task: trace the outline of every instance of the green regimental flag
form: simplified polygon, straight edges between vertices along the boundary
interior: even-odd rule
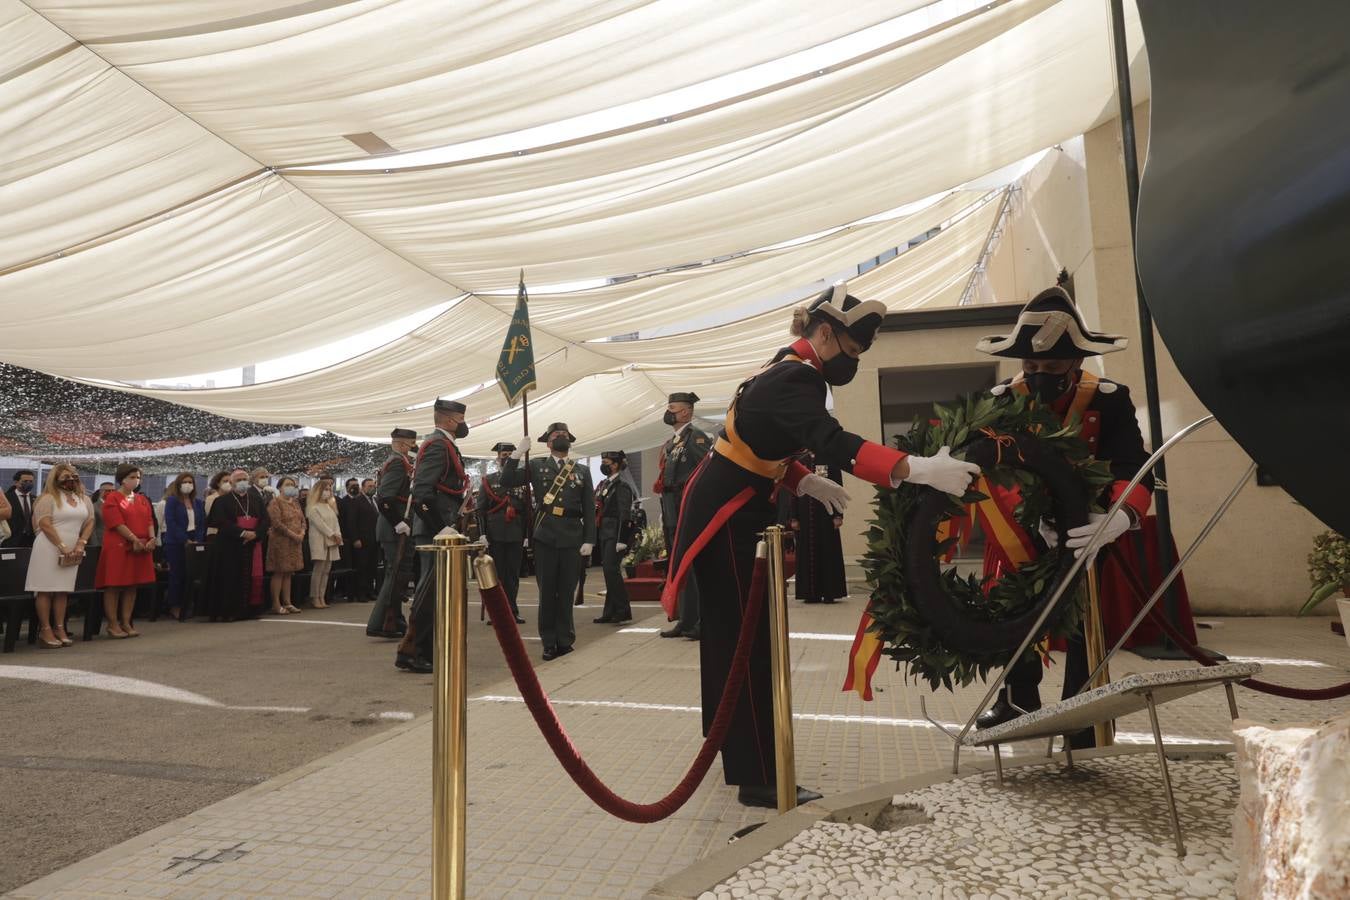
[[[528,390],[536,389],[536,378],[528,312],[528,300],[522,269],[519,286],[517,302],[507,334],[503,344],[496,371],[501,386],[509,405],[513,406],[517,399]]]

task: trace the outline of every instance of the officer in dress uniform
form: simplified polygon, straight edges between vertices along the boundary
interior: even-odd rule
[[[1115,480],[1096,501],[1105,509],[1117,500],[1148,458],[1129,388],[1082,369],[1083,359],[1125,349],[1125,337],[1091,332],[1067,291],[1058,285],[1039,294],[1024,307],[1011,334],[984,338],[976,348],[991,355],[1022,360],[1022,372],[991,389],[996,397],[1020,392],[1048,405],[1066,421],[1072,418],[1081,421],[1081,436],[1098,458],[1108,461]],[[1039,659],[1031,656],[1015,662],[996,703],[976,720],[980,728],[991,727],[1041,707],[1039,687],[1043,666]],[[1153,476],[1147,475],[1106,527],[1101,546],[1105,547],[1131,529],[1137,529],[1149,509],[1153,487]],[[1077,693],[1089,675],[1083,636],[1079,634],[1068,641],[1062,696],[1066,699]],[[1081,553],[1105,515],[1091,512],[1089,524],[1068,531],[1066,545]],[[985,577],[998,578],[1004,565],[988,547],[985,558]],[[1092,747],[1095,742],[1091,727],[1069,737],[1072,748]],[[1060,538],[1051,528],[1041,528],[1042,537],[1053,546]]]
[[[375,498],[379,516],[376,528],[376,535],[385,563],[385,573],[366,630],[368,636],[386,638],[401,638],[407,630],[402,611],[413,569],[414,551],[407,546],[411,529],[407,516],[413,467],[410,455],[416,445],[416,431],[396,427],[391,433],[391,453],[379,470]]]
[[[601,616],[593,620],[596,624],[623,624],[632,620],[630,600],[621,569],[622,560],[632,539],[633,529],[633,511],[636,494],[635,487],[627,470],[627,460],[625,451],[609,451],[601,454],[602,468],[606,476],[596,491],[597,532],[606,589],[605,602]]]
[[[686,484],[713,444],[709,435],[693,424],[694,405],[700,398],[693,392],[677,392],[669,395],[663,421],[673,428],[673,434],[661,448],[659,473],[652,490],[661,497],[662,524],[668,555],[673,549],[680,509]],[[696,576],[686,580],[679,598],[678,618],[673,627],[660,633],[663,638],[686,637],[694,641],[701,638],[699,589]]]
[[[419,450],[412,480],[412,503],[414,518],[411,538],[419,544],[429,544],[436,536],[453,532],[470,485],[456,441],[467,436],[469,429],[465,419],[466,406],[462,403],[437,399],[433,407],[435,428],[423,441]],[[410,624],[396,655],[396,666],[407,671],[431,673],[434,640],[435,590],[435,559],[429,554],[423,559],[414,597]]]
[[[527,518],[530,511],[525,487],[507,487],[502,484],[502,470],[516,447],[515,443],[499,442],[492,449],[497,455],[498,470],[485,476],[481,481],[483,496],[478,514],[480,534],[486,537],[489,547],[488,551],[497,565],[498,576],[509,601],[517,623],[522,624],[526,621],[519,613],[517,602]]]
[[[709,729],[730,672],[760,533],[775,520],[774,492],[780,488],[818,499],[832,515],[843,512],[850,498],[842,485],[811,472],[793,458],[810,449],[819,464],[835,465],[874,485],[894,487],[901,481],[926,484],[960,496],[980,469],[943,451],[930,458],[911,455],[846,432],[825,406],[829,387],[846,384],[855,376],[860,356],[871,345],[887,310],[880,301],[859,301],[840,284],[793,313],[792,333],[799,339],[779,351],[761,371],[739,387],[712,452],[687,485],[662,604],[672,611],[679,590],[691,571],[697,571],[701,590],[703,631],[700,652],[704,733]],[[739,786],[738,801],[749,806],[775,807],[777,802],[767,613],[756,626],[747,680],[736,707],[722,751],[726,784]],[[798,804],[819,798],[818,794],[798,788]]]
[[[567,455],[575,439],[565,423],[553,423],[538,440],[549,447],[550,455],[519,465],[526,452],[524,446],[513,450],[502,468],[500,483],[508,488],[531,484],[535,506],[532,541],[539,596],[539,633],[544,646],[543,659],[547,661],[571,652],[576,641],[572,599],[577,589],[584,557],[589,560],[596,540],[594,492],[589,469]]]

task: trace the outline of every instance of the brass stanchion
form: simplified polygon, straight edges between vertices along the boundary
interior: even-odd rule
[[[1096,566],[1089,562],[1086,580],[1088,599],[1085,623],[1086,654],[1089,671],[1094,671],[1102,661],[1106,653],[1104,629],[1100,606]],[[1105,747],[1112,746],[1114,742],[1114,720],[1094,724],[1094,731],[1097,747]],[[1104,666],[1087,688],[1093,689],[1110,683],[1109,668]]]
[[[435,694],[433,716],[433,746],[432,897],[436,900],[461,900],[465,895],[467,720],[466,668],[468,544],[464,535],[436,536],[433,547],[418,547],[435,551],[437,601],[434,640]]]
[[[786,580],[783,546],[784,528],[776,525],[766,529],[764,536],[767,544],[771,654],[775,740],[777,806],[780,813],[787,812],[796,807],[795,748],[793,733]]]

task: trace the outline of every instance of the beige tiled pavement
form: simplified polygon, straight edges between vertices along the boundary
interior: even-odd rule
[[[431,727],[423,717],[125,843],[15,892],[14,897],[417,897],[429,891]],[[652,885],[722,845],[734,831],[766,817],[767,811],[742,808],[722,782],[719,763],[688,804],[664,823],[637,826],[617,820],[592,805],[556,763],[511,683],[502,683],[470,700],[468,893],[476,897],[639,897]],[[679,780],[700,745],[697,647],[683,640],[660,640],[654,632],[665,620],[656,615],[541,667],[543,681],[570,733],[592,767],[620,794],[641,801],[655,800]],[[883,666],[876,676],[877,699],[869,704],[839,690],[862,600],[829,606],[792,606],[793,651],[799,782],[832,794],[949,765],[952,744],[921,718],[918,699],[925,691]],[[1267,661],[1266,678],[1298,686],[1321,686],[1350,679],[1350,651],[1322,619],[1224,619],[1201,635],[1206,647]],[[1229,730],[1226,704],[1219,692],[1191,697],[1161,709],[1167,739],[1190,742],[1225,741]],[[1308,705],[1238,689],[1243,717],[1270,722],[1302,721],[1350,711],[1350,700]],[[928,695],[930,712],[945,723],[965,719],[982,692],[974,688]],[[1185,665],[1149,662],[1126,653],[1113,667],[1114,674]],[[1123,740],[1144,741],[1149,728],[1145,715],[1120,722]],[[1053,667],[1041,688],[1047,698],[1058,693],[1059,667]],[[1017,753],[1038,753],[1044,746],[1021,745]]]

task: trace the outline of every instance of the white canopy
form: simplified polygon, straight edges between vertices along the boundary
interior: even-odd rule
[[[308,424],[358,436],[384,437],[394,425],[425,427],[434,396],[461,396],[470,404],[471,452],[518,432],[491,377],[522,267],[530,284],[619,279],[602,287],[531,295],[539,389],[530,418],[567,420],[585,443],[636,440],[669,391],[693,389],[715,403],[784,339],[785,310],[738,318],[735,312],[771,297],[803,296],[824,280],[946,222],[940,235],[850,283],[853,292],[897,309],[957,302],[987,237],[998,205],[967,192],[948,193],[927,209],[871,221],[1083,132],[1112,114],[1112,67],[1105,4],[1066,0],[814,3],[646,2],[359,0],[288,4],[249,0],[73,0],[0,4],[0,298],[33,326],[0,359],[75,378],[149,380],[240,366],[323,346],[357,329],[455,301],[445,313],[382,348],[304,376],[235,389],[142,392],[244,419]],[[803,77],[780,74],[709,102],[705,83],[852,35],[851,51]],[[698,332],[640,341],[598,340],[711,315],[733,320]],[[674,112],[651,122],[615,107],[658,100]],[[477,154],[435,148],[475,141],[515,148]],[[1142,45],[1133,4],[1126,4],[1132,49]],[[861,39],[886,28],[890,43]]]

